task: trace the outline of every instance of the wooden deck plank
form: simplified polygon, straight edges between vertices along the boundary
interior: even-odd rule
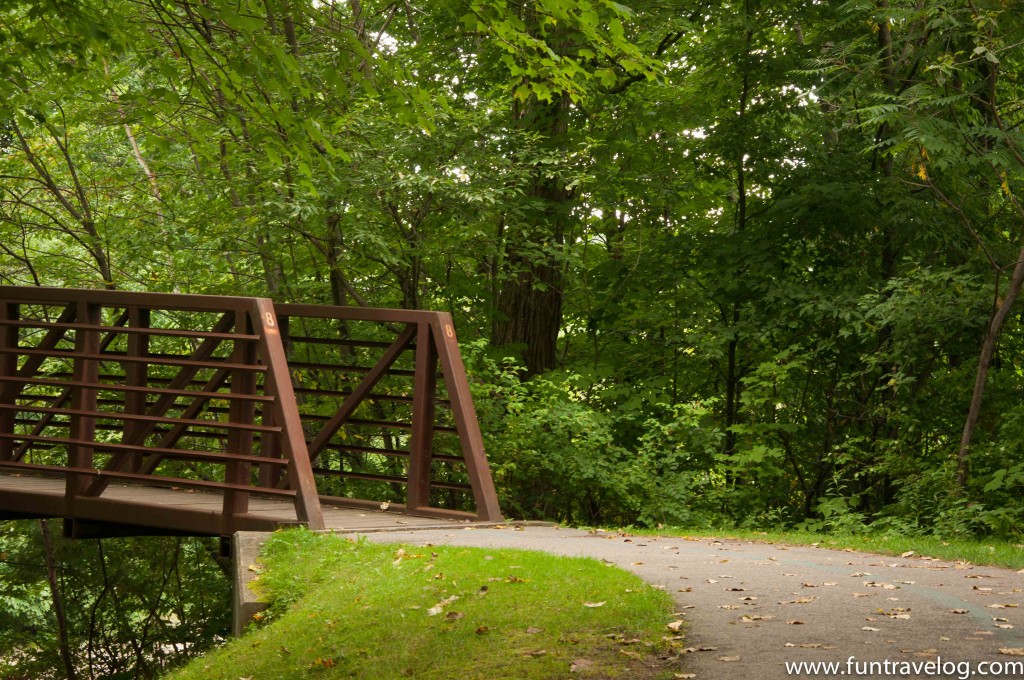
[[[127,523],[145,525],[144,518],[139,518],[135,510],[144,505],[163,510],[186,510],[192,512],[219,514],[222,506],[222,498],[220,494],[194,490],[112,484],[102,494],[101,499],[122,503],[134,511],[126,515],[126,519],[140,519]],[[339,531],[379,531],[476,524],[478,523],[400,513],[348,508],[324,505],[323,510],[326,530]],[[63,515],[65,483],[62,478],[48,478],[20,475],[0,474],[0,511],[17,512],[23,509],[18,501],[27,494],[35,498],[34,509],[49,503],[55,518]],[[250,501],[249,514],[278,522],[282,525],[294,525],[297,521],[292,503],[253,495]]]

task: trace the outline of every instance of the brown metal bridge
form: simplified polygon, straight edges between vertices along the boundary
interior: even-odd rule
[[[502,520],[451,318],[436,312],[273,303],[269,299],[0,286],[0,519],[63,518],[69,536],[98,536],[128,533],[172,533],[227,536],[241,530],[265,530],[287,525],[304,525],[314,529],[421,523],[447,519]]]

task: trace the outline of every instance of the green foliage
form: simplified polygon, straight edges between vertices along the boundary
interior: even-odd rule
[[[171,3],[11,2],[0,9],[0,282],[269,296],[288,301],[441,309],[455,317],[503,507],[510,516],[596,523],[811,527],[854,535],[1019,536],[1022,521],[1024,333],[1018,300],[997,333],[970,451],[956,463],[985,333],[1006,295],[1023,249],[1024,130],[1020,124],[1023,18],[1002,0],[697,3],[589,0],[321,3],[181,0]],[[27,587],[5,593],[10,610],[39,621],[46,593]]]
[[[218,547],[208,539],[140,538],[68,541],[55,537],[57,576],[76,673],[83,677],[112,678],[151,677],[205,652],[218,639],[226,635],[230,624],[230,583],[213,557]],[[0,527],[0,673],[5,677],[64,678],[57,642],[57,621],[47,579],[47,564],[37,522],[5,522]]]

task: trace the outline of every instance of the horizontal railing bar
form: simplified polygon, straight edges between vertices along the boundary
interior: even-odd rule
[[[393,342],[382,341],[362,340],[358,340],[334,338],[323,338],[308,336],[289,335],[286,339],[290,342],[305,344],[322,344],[334,346],[341,346],[364,347],[385,348],[389,347]],[[414,343],[409,347],[415,347]]]
[[[344,423],[345,425],[372,426],[389,427],[399,429],[411,429],[412,425],[409,423],[401,423],[379,420],[349,418]],[[434,425],[434,431],[451,432],[457,432],[456,427]]]
[[[430,485],[431,488],[446,489],[460,491],[471,491],[471,485],[467,483],[448,482],[433,480],[431,480]]]
[[[370,420],[353,418],[348,418],[343,424],[371,425],[392,426],[401,429],[407,429],[411,427],[411,424],[405,423],[399,423],[391,421]],[[317,422],[330,420],[331,416],[315,414],[299,414],[303,420]],[[432,428],[437,431],[456,433],[457,431],[455,427],[443,425],[436,425]]]
[[[227,436],[227,432],[188,431],[181,436],[184,438],[218,440],[225,440]],[[96,423],[96,429],[111,432],[122,432],[124,428],[121,426],[103,423]],[[174,428],[157,426],[152,429],[152,436],[163,436],[169,432]],[[71,425],[69,421],[62,421],[52,420],[47,424],[47,428],[52,427],[67,428]],[[23,425],[35,425],[39,423],[39,420],[33,420],[22,418],[18,418],[15,423]],[[260,441],[260,433],[254,433],[258,441]],[[37,444],[32,448],[43,448]],[[144,446],[140,444],[140,449]]]
[[[282,427],[229,422],[204,419],[186,419],[123,413],[124,412],[81,410],[43,406],[35,406],[0,404],[0,410],[11,410],[23,412],[42,413],[51,413],[61,415],[91,417],[100,420],[127,420],[156,423],[170,425],[184,425],[192,427],[202,427],[270,433],[278,433],[282,431]]]
[[[289,303],[274,304],[276,316],[293,318],[300,317],[361,321],[387,322],[402,323],[431,322],[441,315],[437,312],[428,311],[361,307],[346,307],[340,308],[336,306]]]
[[[21,394],[16,397],[21,402],[31,404],[37,403],[45,404],[39,408],[51,409],[55,407],[47,405],[59,399],[60,395]],[[101,406],[124,406],[126,400],[111,398],[99,398],[96,403]],[[230,408],[224,407],[207,406],[203,408],[203,412],[219,414],[229,412]],[[189,408],[191,404],[173,404],[167,407],[167,412],[183,411]],[[152,407],[156,403],[147,401],[146,408]]]
[[[203,368],[233,370],[248,370],[260,372],[265,372],[267,368],[261,365],[251,364],[231,363],[224,361],[202,361],[190,360],[185,357],[174,359],[156,356],[134,357],[121,353],[111,352],[103,352],[98,354],[82,353],[72,351],[52,350],[42,350],[18,348],[0,348],[0,353],[30,356],[42,356],[50,358],[82,359],[89,360],[125,363],[137,363],[182,366],[189,366]]]
[[[249,311],[255,308],[255,298],[228,296],[196,295],[171,293],[147,293],[90,289],[73,289],[46,287],[20,287],[0,286],[0,298],[10,303],[31,304],[67,304],[73,302],[81,302],[95,304],[105,307],[136,307],[153,311],[222,312]]]
[[[323,447],[335,451],[344,452],[363,453],[399,457],[408,457],[410,452],[406,450],[391,449],[353,445],[339,444],[328,444]],[[448,462],[465,462],[462,457],[439,454],[431,455],[431,460],[440,460]]]
[[[209,331],[161,328],[157,327],[125,326],[113,326],[86,324],[48,322],[41,320],[0,320],[0,327],[7,326],[47,329],[52,328],[93,331],[118,334],[138,334],[190,338],[217,339],[247,341],[259,341],[261,336],[249,334],[231,333],[221,333]]]
[[[351,390],[329,390],[297,387],[293,390],[298,394],[312,394],[335,397],[346,397],[351,394]],[[413,403],[413,397],[402,395],[392,395],[380,393],[369,393],[366,397],[367,400],[372,399],[382,401],[391,401],[403,403]],[[434,402],[441,405],[450,406],[450,400],[438,398]]]
[[[146,482],[148,486],[177,486],[221,490],[232,490],[253,493],[291,497],[295,495],[295,490],[264,487],[255,487],[246,485],[176,477],[168,477],[124,472],[100,470],[89,468],[58,467],[9,461],[0,461],[0,468],[5,468],[66,475],[72,474],[102,478],[110,478]]]
[[[0,438],[17,441],[38,442],[55,445],[87,447],[96,450],[105,451],[137,453],[142,455],[159,454],[166,459],[193,460],[201,460],[218,463],[241,462],[249,462],[255,464],[287,465],[287,459],[226,453],[208,452],[184,449],[161,448],[82,440],[69,437],[49,437],[38,435],[0,433]]]
[[[401,484],[408,484],[408,478],[404,477],[347,471],[332,470],[328,469],[316,467],[312,469],[314,473],[326,476],[351,478],[372,481]]]
[[[41,371],[42,374],[55,378],[72,378],[74,373],[67,371]],[[126,380],[125,374],[106,373],[100,373],[97,380]],[[150,375],[146,378],[149,383],[169,383],[173,381],[173,377]],[[204,385],[209,381],[197,378],[189,381],[187,384],[192,385]],[[225,381],[224,386],[229,386],[231,381]]]
[[[108,383],[87,383],[82,381],[11,377],[2,376],[0,382],[14,382],[57,387],[83,387],[94,388],[99,391],[111,391],[131,393],[148,393],[156,395],[179,395],[177,396],[211,399],[235,399],[243,401],[273,402],[275,398],[271,396],[225,392],[210,392],[195,390],[174,389],[145,386],[131,386]],[[41,397],[50,395],[24,395],[34,397]],[[205,384],[205,381],[194,381],[198,384]],[[116,376],[121,380],[125,376]]]
[[[289,368],[302,368],[338,372],[361,373],[368,373],[373,367],[313,363],[311,362],[300,362],[288,361]],[[388,375],[415,376],[415,370],[411,369],[399,369],[389,368],[384,372]]]
[[[339,477],[389,483],[408,484],[408,479],[404,477],[349,471],[333,470],[322,468],[314,468],[313,471],[326,476]],[[431,480],[430,484],[431,488],[440,488],[461,491],[468,491],[472,489],[469,484],[452,482],[436,481]]]

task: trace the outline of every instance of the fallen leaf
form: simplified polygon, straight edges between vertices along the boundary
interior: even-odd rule
[[[390,506],[390,502],[386,501],[381,503],[379,507],[382,512],[388,510],[389,506]]]
[[[481,635],[487,633],[490,629],[486,626],[479,626],[475,631],[476,634]]]
[[[696,674],[692,673],[675,673],[673,676],[674,678],[684,680],[688,680],[696,678]]]
[[[547,650],[541,649],[540,650],[528,651],[524,653],[524,656],[535,658],[539,657],[544,656],[548,653]]]
[[[986,607],[991,608],[998,609],[1011,608],[1016,608],[1020,605],[1013,603],[1007,604],[991,604]]]
[[[863,631],[874,632],[878,632],[880,629],[868,626],[865,626],[860,629]]]
[[[525,632],[528,634],[537,634],[543,632],[543,629],[538,628],[534,627],[528,627]]]
[[[775,618],[771,615],[762,615],[753,614],[749,615],[743,615],[740,620],[741,622],[746,623],[751,623],[759,621],[768,620]]]
[[[949,609],[950,613],[957,614],[967,614],[969,610],[965,609],[961,609],[959,608],[950,610]]]
[[[812,602],[817,598],[813,597],[801,597],[788,601],[780,601],[779,604],[803,604]]]
[[[682,620],[676,620],[668,623],[666,627],[670,630],[674,632],[678,632],[686,623]]]
[[[804,625],[804,622],[799,620],[791,620],[786,622],[788,623],[786,624],[793,625]]]
[[[902,559],[903,558],[907,558],[912,556],[916,553],[915,552],[911,550],[912,551],[907,551],[901,554]]]
[[[1019,647],[1017,648],[1000,648],[999,651],[1000,654],[1012,656],[1024,656],[1024,647]]]
[[[465,616],[465,614],[461,612],[450,612],[446,614],[446,620],[451,621],[459,620]]]
[[[603,606],[607,602],[602,601],[600,602],[583,602],[583,606],[590,608],[595,608]]]
[[[570,673],[577,673],[582,671],[593,666],[593,661],[585,659],[577,659],[572,662],[570,669]]]
[[[1004,623],[1003,623],[996,624],[996,627],[1002,629],[1012,629],[1015,627],[1011,624]]]
[[[741,657],[737,655],[738,656],[723,656],[717,657],[717,660],[724,662],[734,662],[739,661]]]
[[[453,595],[439,602],[434,606],[427,610],[428,616],[435,616],[441,613],[446,606],[459,599],[458,595]]]

